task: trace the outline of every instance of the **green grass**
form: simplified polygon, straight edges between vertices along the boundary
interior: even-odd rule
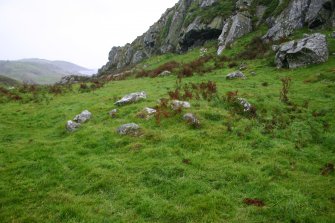
[[[156,106],[156,100],[167,96],[168,89],[175,89],[176,77],[132,79],[108,83],[105,87],[90,93],[73,92],[58,96],[47,95],[51,98],[48,102],[28,103],[9,102],[0,104],[0,222],[237,222],[333,222],[335,217],[334,185],[335,179],[334,172],[327,176],[321,176],[321,170],[326,164],[335,162],[335,105],[335,86],[334,77],[335,57],[331,56],[327,63],[291,70],[278,70],[270,65],[274,55],[263,59],[246,61],[248,68],[245,72],[249,79],[229,81],[224,76],[235,69],[224,67],[207,74],[183,79],[183,83],[198,83],[209,80],[216,81],[220,97],[231,91],[238,90],[240,95],[257,107],[258,118],[251,119],[232,113],[228,105],[222,100],[207,101],[201,100],[191,100],[192,108],[178,115],[162,120],[161,125],[157,125],[154,119],[147,121],[137,118],[136,113],[146,107]],[[148,95],[148,100],[118,108],[120,112],[118,119],[111,119],[107,113],[114,108],[114,100],[130,92],[145,90]],[[165,55],[147,60],[148,68],[153,68],[170,60],[181,62],[191,61],[199,56],[199,48],[184,55]],[[65,129],[65,123],[86,108],[93,113],[93,118],[76,132],[68,133]],[[140,137],[117,136],[116,127],[129,122],[139,123],[145,133]],[[280,102],[281,77],[292,77],[289,99],[298,107],[294,108]],[[195,113],[202,123],[201,129],[192,129],[182,121],[182,114],[189,111]],[[232,56],[252,38],[253,34],[239,40],[226,54]],[[246,198],[257,198],[266,202],[264,207],[248,206],[242,202]],[[329,39],[331,53],[335,51],[335,39]],[[227,129],[227,122],[232,124],[232,132]],[[189,159],[191,164],[184,164],[182,159]],[[256,76],[249,75],[251,71],[256,71]],[[302,106],[308,100],[309,106]],[[269,84],[265,87],[261,84],[265,82]],[[268,126],[273,119],[275,124]]]

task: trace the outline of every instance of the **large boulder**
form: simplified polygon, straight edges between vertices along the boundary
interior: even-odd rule
[[[140,133],[140,126],[134,123],[128,123],[130,124],[125,124],[121,126],[117,129],[117,133],[121,135],[123,135],[138,136]]]
[[[250,15],[247,13],[242,13],[240,12],[230,18],[225,22],[223,27],[222,32],[218,40],[219,40],[219,47],[217,53],[219,55],[221,55],[224,49],[231,44],[236,40],[241,37],[251,32],[252,30],[252,21]]]
[[[328,60],[329,54],[327,45],[326,36],[320,33],[316,33],[312,35],[308,35],[304,38],[299,40],[290,41],[279,46],[276,54],[275,61],[277,68],[295,68],[305,66],[311,64],[316,64],[325,62]]]
[[[83,123],[89,120],[90,119],[92,114],[88,110],[84,110],[83,112],[75,116],[73,120],[74,121],[78,123]]]
[[[118,106],[127,104],[136,102],[147,98],[147,96],[145,92],[135,92],[137,93],[132,93],[125,96],[121,99],[119,101],[115,102],[115,105],[119,105]]]

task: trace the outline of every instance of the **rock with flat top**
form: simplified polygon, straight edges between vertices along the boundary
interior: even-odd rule
[[[121,126],[117,129],[117,133],[121,135],[123,135],[138,136],[140,133],[140,126],[134,123],[128,123],[130,124],[125,124]]]
[[[88,110],[84,110],[83,112],[75,116],[73,120],[74,121],[78,123],[83,123],[89,120],[90,119],[92,114]]]
[[[318,33],[313,34],[305,36],[305,38],[288,42],[280,45],[276,54],[275,61],[277,68],[296,68],[304,66],[311,64],[317,64],[327,62],[329,55],[327,43],[325,35]]]
[[[147,96],[145,92],[135,92],[137,93],[132,93],[125,96],[120,100],[116,102],[115,101],[115,105],[121,106],[122,105],[128,104],[140,101],[141,100],[143,100],[147,98]]]

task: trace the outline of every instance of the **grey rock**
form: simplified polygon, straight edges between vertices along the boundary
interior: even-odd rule
[[[334,30],[331,36],[333,38],[335,38],[335,32]]]
[[[85,76],[72,75],[68,75],[70,76],[66,76],[62,77],[60,81],[55,84],[59,84],[62,85],[69,84],[73,84],[81,82],[85,82],[90,80],[93,78]]]
[[[134,55],[132,59],[132,64],[136,64],[142,61],[147,58],[147,55],[142,51],[136,51],[136,53]]]
[[[328,59],[329,55],[327,43],[325,35],[318,33],[314,34],[302,39],[288,42],[281,45],[277,53],[275,58],[275,62],[278,68],[295,68],[312,64],[316,64],[326,62]]]
[[[110,111],[109,114],[110,117],[115,118],[117,117],[118,111],[117,109],[114,109]]]
[[[185,51],[192,46],[199,46],[203,45],[204,42],[212,38],[213,37],[217,38],[220,34],[222,30],[223,22],[223,17],[219,16],[213,19],[209,24],[202,23],[200,17],[198,17],[188,26],[186,30],[182,36],[180,41],[179,43],[182,51]]]
[[[267,33],[263,38],[267,40],[278,40],[284,37],[291,35],[294,31],[303,27],[306,23],[309,28],[316,28],[323,25],[331,22],[331,17],[335,7],[331,0],[292,0],[289,4],[287,8],[277,17],[271,27]]]
[[[127,104],[136,102],[147,98],[147,96],[145,92],[135,92],[137,93],[133,93],[126,95],[120,100],[114,103],[115,105],[119,105],[118,106]]]
[[[240,10],[244,10],[249,8],[251,5],[253,1],[254,0],[238,0],[236,3],[236,7]]]
[[[73,120],[74,121],[78,123],[83,123],[89,120],[90,119],[92,114],[88,110],[84,110],[83,112],[75,116]]]
[[[123,125],[118,128],[117,129],[117,133],[121,135],[123,135],[138,136],[140,133],[140,126],[134,123],[128,123],[130,124],[125,124]]]
[[[171,102],[171,106],[173,110],[176,110],[184,108],[190,108],[191,106],[191,104],[190,103],[185,101],[174,100]]]
[[[70,119],[68,122],[67,120],[66,128],[69,132],[73,132],[79,128],[80,126],[80,124],[72,121]]]
[[[152,108],[147,107],[145,108],[140,112],[137,115],[137,117],[144,119],[148,119],[147,120],[153,117],[157,112],[157,110],[156,109],[152,109]]]
[[[253,76],[256,76],[258,74],[254,71],[253,71],[249,73]]]
[[[235,79],[246,79],[246,77],[241,71],[237,71],[232,73],[231,73],[226,76],[226,79],[230,80]]]
[[[248,14],[238,13],[234,16],[233,16],[226,21],[223,27],[222,32],[218,40],[219,40],[219,47],[217,53],[219,55],[221,55],[224,49],[231,44],[236,40],[241,37],[251,32],[252,30],[252,21]]]
[[[256,8],[256,16],[258,20],[256,24],[256,26],[259,26],[261,23],[264,17],[265,13],[267,9],[267,7],[262,5],[258,5]]]
[[[163,72],[158,75],[159,76],[161,77],[168,76],[172,73],[169,71],[163,71]]]
[[[252,106],[246,99],[242,98],[237,98],[237,99],[242,106],[243,106],[244,112],[247,112],[251,110]]]
[[[200,2],[200,6],[201,8],[205,8],[211,6],[219,0],[203,0],[201,1]]]
[[[192,113],[188,113],[184,115],[183,118],[186,122],[187,120],[187,123],[195,127],[200,127],[200,122],[197,117],[193,114]]]

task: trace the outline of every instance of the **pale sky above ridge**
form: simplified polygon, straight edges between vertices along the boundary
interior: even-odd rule
[[[0,0],[0,60],[14,60],[26,58],[38,58],[52,60],[63,60],[75,63],[88,68],[99,68],[107,62],[108,58],[108,53],[113,46],[121,46],[132,41],[138,36],[144,33],[153,23],[157,21],[167,8],[173,7],[178,0]]]

